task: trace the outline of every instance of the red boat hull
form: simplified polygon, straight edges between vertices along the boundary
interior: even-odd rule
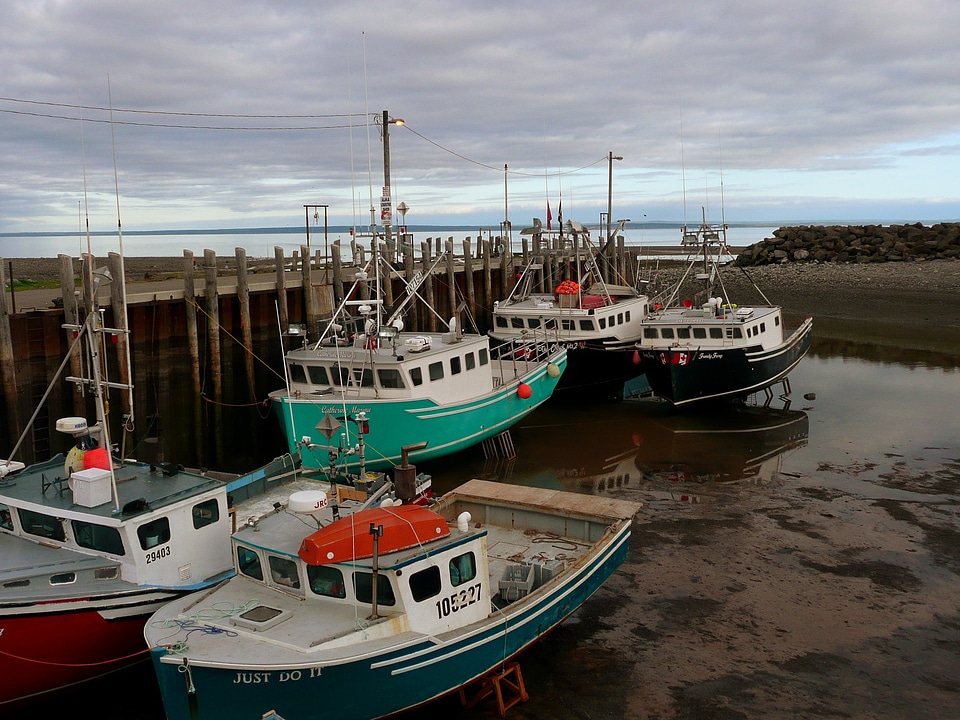
[[[92,600],[87,601],[93,609],[63,610],[67,606],[74,607],[84,600],[76,599],[66,603],[47,603],[27,609],[4,610],[0,616],[0,695],[0,711],[12,704],[39,698],[45,694],[104,676],[146,659],[148,654],[143,634],[144,623],[160,604],[154,595],[149,602],[131,607],[125,603],[106,604]],[[170,601],[176,595],[170,594],[162,602]]]

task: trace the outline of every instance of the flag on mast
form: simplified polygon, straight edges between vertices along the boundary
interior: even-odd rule
[[[552,213],[550,207],[549,200],[547,203],[547,229],[549,230],[551,229],[552,219]]]

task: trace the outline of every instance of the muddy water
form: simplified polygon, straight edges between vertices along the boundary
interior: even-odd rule
[[[768,408],[752,406],[679,413],[657,402],[636,401],[590,406],[549,406],[531,415],[513,435],[519,455],[513,461],[487,460],[476,450],[428,467],[440,492],[473,476],[640,500],[645,504],[635,523],[631,551],[623,567],[571,619],[519,659],[530,699],[509,711],[512,718],[624,718],[649,720],[720,718],[950,718],[960,716],[960,372],[951,354],[919,353],[902,347],[830,342],[818,344],[792,375],[790,401],[774,396]],[[82,717],[162,719],[148,667],[137,675],[76,696]],[[466,712],[451,698],[410,717],[483,718],[491,706]]]

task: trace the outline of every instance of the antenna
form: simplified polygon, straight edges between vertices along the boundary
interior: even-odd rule
[[[131,434],[134,430],[135,424],[134,401],[131,379],[132,373],[129,326],[127,315],[127,292],[125,276],[125,257],[123,248],[122,227],[120,209],[118,175],[116,155],[112,102],[112,93],[109,74],[107,74],[108,90],[108,99],[110,111],[110,125],[112,150],[114,167],[115,189],[117,211],[120,275],[122,299],[124,312],[117,317],[121,323],[121,328],[124,332],[124,345],[128,387],[127,394],[129,409],[129,414],[124,423],[125,430]]]
[[[370,208],[370,222],[371,238],[375,237],[376,233],[376,229],[375,210],[373,196],[371,155],[370,134],[370,117],[368,100],[367,85],[366,53],[365,48],[365,33],[362,31],[363,66],[364,88],[364,105],[366,120],[366,131],[368,163],[368,184]]]
[[[682,108],[682,103],[681,101],[680,114],[680,130],[681,152],[681,170],[682,192],[683,222],[685,228],[687,223],[686,208],[685,174],[684,144],[683,133]]]

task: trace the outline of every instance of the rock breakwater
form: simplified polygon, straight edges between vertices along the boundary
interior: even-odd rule
[[[803,263],[856,263],[897,262],[960,258],[960,223],[940,223],[929,226],[919,223],[903,225],[819,225],[785,226],[774,231],[773,236],[748,247],[737,256],[736,263],[741,266],[753,266],[796,262]]]

